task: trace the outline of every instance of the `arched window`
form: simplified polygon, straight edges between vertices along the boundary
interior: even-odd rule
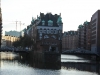
[[[44,37],[45,40],[45,38],[49,38],[48,34],[47,36],[46,34]]]
[[[56,36],[52,35],[51,37],[55,39],[56,39]]]

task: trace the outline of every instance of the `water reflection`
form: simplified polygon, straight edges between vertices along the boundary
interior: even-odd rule
[[[62,60],[61,67],[68,70],[73,70],[71,69],[81,71],[91,72],[94,72],[100,74],[100,63],[96,61],[92,61],[90,57],[91,56],[87,56],[83,57],[85,56],[82,56],[78,57],[80,56],[70,55],[62,55],[62,59],[61,62]],[[86,59],[86,57],[87,57],[87,58]]]
[[[95,72],[100,73],[100,65],[99,64],[95,64],[85,63],[62,63],[62,68],[69,70],[73,69],[74,70],[84,71],[91,72]]]
[[[12,53],[0,53],[1,55],[1,75],[34,75],[32,74],[37,75],[99,75],[100,73],[100,64],[98,63],[91,63],[90,60],[86,61],[87,59],[85,60],[84,58],[76,56],[67,55],[67,58],[66,55],[62,55],[62,62],[63,60],[63,59],[68,61],[60,63],[56,64],[58,63],[42,63],[44,62],[39,63],[32,60],[34,59],[29,58],[28,54],[21,54],[23,55]],[[73,61],[75,62],[70,61],[72,59],[74,59]],[[78,62],[75,61],[77,60]],[[70,59],[69,61],[68,59],[69,59]],[[85,62],[82,62],[83,61]]]
[[[81,56],[70,55],[66,55],[62,54],[61,56],[62,58],[61,62],[85,62],[83,63],[87,62],[88,63],[92,61],[90,59],[86,59],[84,56],[84,58]],[[89,57],[88,55],[87,57]]]

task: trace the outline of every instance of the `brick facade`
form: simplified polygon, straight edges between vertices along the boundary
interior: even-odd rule
[[[87,22],[87,21],[82,24],[84,25],[79,25],[78,30],[78,48],[84,49],[91,50],[91,26],[90,22]]]
[[[63,24],[61,18],[61,13],[60,15],[54,14],[56,15],[52,15],[52,13],[46,13],[48,14],[40,13],[40,14],[39,18],[37,15],[37,19],[34,21],[34,25],[32,26],[32,30],[34,42],[34,49],[40,52],[45,51],[53,51],[60,52],[62,48],[61,49],[62,46],[62,42],[61,44],[62,38],[62,30]]]
[[[62,42],[62,50],[69,50],[76,49],[78,46],[78,32],[76,31],[67,31],[69,32],[65,32],[63,33]]]

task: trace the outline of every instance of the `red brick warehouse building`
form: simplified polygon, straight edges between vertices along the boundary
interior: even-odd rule
[[[57,52],[61,51],[62,47],[61,49],[62,43],[61,45],[62,38],[63,24],[61,18],[62,20],[61,15],[60,13],[60,15],[54,14],[56,15],[52,15],[52,13],[46,13],[48,14],[40,13],[40,14],[39,18],[37,15],[37,18],[34,23],[33,27],[33,31],[32,34],[33,32],[34,45],[34,49],[40,52],[43,51],[57,51]]]

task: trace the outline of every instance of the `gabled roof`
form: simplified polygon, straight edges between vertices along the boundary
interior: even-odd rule
[[[39,26],[48,26],[48,23],[51,23],[49,22],[53,23],[53,27],[58,27],[57,20],[58,22],[58,23],[62,23],[61,17],[58,16],[61,16],[56,14],[54,15],[51,14],[53,13],[49,13],[45,14],[40,12],[40,16],[39,17],[41,21],[40,22],[38,25]],[[45,25],[42,25],[43,22],[45,22]],[[37,19],[36,21],[38,21]],[[58,20],[58,18],[59,18],[59,19]]]

